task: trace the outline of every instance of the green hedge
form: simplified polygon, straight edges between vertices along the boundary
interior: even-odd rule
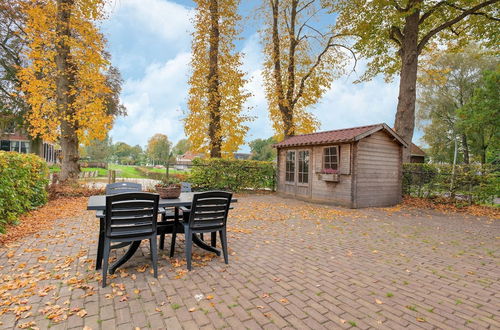
[[[0,233],[4,233],[6,225],[17,221],[18,215],[42,205],[47,202],[47,196],[46,186],[48,183],[48,168],[46,162],[39,157],[33,154],[22,154],[14,152],[10,152],[0,151]]]
[[[246,189],[275,189],[275,174],[276,170],[273,162],[269,162],[249,160],[232,160],[212,158],[213,159],[194,159],[189,180],[195,188],[203,190],[222,189],[220,190],[240,191]]]
[[[466,201],[472,203],[493,203],[494,198],[500,195],[500,169],[498,166],[486,165],[456,165],[454,174],[452,165],[444,164],[417,164],[411,163],[403,165],[403,192],[409,195],[421,197],[433,197],[442,196],[455,198],[459,201]]]

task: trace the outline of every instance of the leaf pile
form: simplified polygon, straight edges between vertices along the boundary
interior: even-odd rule
[[[11,225],[7,227],[7,234],[0,234],[0,246],[5,244],[47,229],[51,229],[55,220],[73,217],[81,215],[85,212],[88,198],[84,197],[77,198],[60,198],[52,201],[40,208],[25,214],[20,217],[20,223],[16,226]]]
[[[491,207],[479,205],[464,205],[462,206],[458,205],[452,200],[444,198],[435,198],[433,199],[405,196],[401,207],[407,209],[414,209],[418,208],[423,209],[430,209],[439,211],[445,213],[463,213],[475,216],[487,217],[491,219],[500,219],[500,209],[496,207]]]

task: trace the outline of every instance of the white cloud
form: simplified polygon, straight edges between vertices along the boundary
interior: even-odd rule
[[[116,0],[109,4],[108,10],[111,16],[120,14],[121,17],[132,19],[131,23],[138,28],[146,28],[151,33],[161,36],[167,41],[177,41],[185,38],[187,34],[193,30],[190,20],[195,12],[190,8],[186,7],[174,2],[158,0]]]
[[[187,82],[190,57],[190,53],[180,53],[173,59],[163,64],[152,64],[146,69],[143,78],[135,80],[131,79],[126,81],[122,95],[122,101],[127,108],[128,116],[118,119],[111,133],[114,141],[122,141],[132,145],[138,144],[144,146],[149,138],[156,133],[162,133],[167,135],[171,141],[176,141],[183,137],[182,114],[181,109],[184,107],[188,88]]]

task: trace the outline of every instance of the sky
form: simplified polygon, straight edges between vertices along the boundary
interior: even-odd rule
[[[120,70],[124,81],[121,101],[127,107],[128,116],[118,118],[111,132],[111,136],[114,142],[122,141],[132,145],[138,144],[144,147],[150,137],[156,133],[166,134],[173,143],[185,137],[182,120],[187,111],[188,83],[190,68],[191,34],[193,30],[192,18],[194,13],[194,1],[154,0],[114,0],[109,7],[109,19],[102,23],[101,29],[108,41],[108,48],[112,57],[112,64]],[[390,83],[384,82],[383,77],[377,77],[368,83],[352,84],[363,71],[364,64],[359,63],[356,72],[335,81],[319,103],[311,110],[321,122],[320,130],[328,130],[358,126],[384,122],[392,126],[396,110],[398,89],[398,79]],[[249,0],[241,0],[240,13],[244,18],[242,38],[237,44],[237,48],[244,53],[243,71],[248,73],[248,83],[246,87],[253,95],[248,101],[254,120],[246,124],[250,127],[245,142],[258,138],[268,138],[274,134],[269,118],[261,74],[263,58],[258,32],[259,22],[252,18],[256,13],[255,5],[261,1]],[[240,147],[240,152],[249,152],[248,144]]]

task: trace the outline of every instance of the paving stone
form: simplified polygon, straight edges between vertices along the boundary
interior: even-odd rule
[[[500,329],[497,239],[500,235],[500,222],[461,214],[444,214],[433,211],[415,209],[400,211],[381,209],[350,210],[285,199],[270,194],[260,195],[243,195],[235,206],[250,212],[261,203],[271,203],[275,211],[290,215],[290,219],[277,221],[265,216],[251,220],[230,216],[228,221],[229,231],[230,264],[226,266],[221,258],[214,258],[203,265],[195,265],[192,272],[183,273],[184,267],[173,267],[168,249],[159,252],[160,278],[154,279],[151,273],[149,248],[145,241],[134,257],[116,275],[108,277],[108,286],[102,289],[95,277],[100,275],[87,260],[94,260],[96,255],[97,222],[92,211],[74,218],[58,221],[53,229],[19,240],[18,246],[0,247],[0,280],[10,276],[27,279],[26,270],[47,271],[49,275],[35,283],[34,295],[26,297],[27,303],[6,305],[2,299],[0,305],[10,307],[30,305],[32,315],[22,320],[27,322],[33,320],[38,328],[64,329],[81,328],[86,325],[94,329],[132,329],[136,327],[158,329],[212,329],[217,328],[294,329],[347,329],[355,322],[357,328],[410,329]],[[48,302],[70,309],[85,308],[87,316],[73,315],[61,323],[50,322],[39,310],[46,308]],[[13,329],[21,323],[10,310],[0,316],[0,329]],[[317,212],[324,218],[301,220],[302,214],[292,211],[293,205],[302,205],[310,214]],[[179,235],[175,258],[182,259],[184,254],[184,237]],[[7,289],[10,298],[24,294],[26,287]],[[88,285],[91,289],[71,287],[70,279]],[[120,257],[127,249],[112,251],[112,258]],[[45,295],[36,292],[51,286],[55,286]],[[137,271],[143,265],[149,265],[145,272]],[[205,254],[195,246],[194,253]],[[201,294],[201,301],[194,297]]]

